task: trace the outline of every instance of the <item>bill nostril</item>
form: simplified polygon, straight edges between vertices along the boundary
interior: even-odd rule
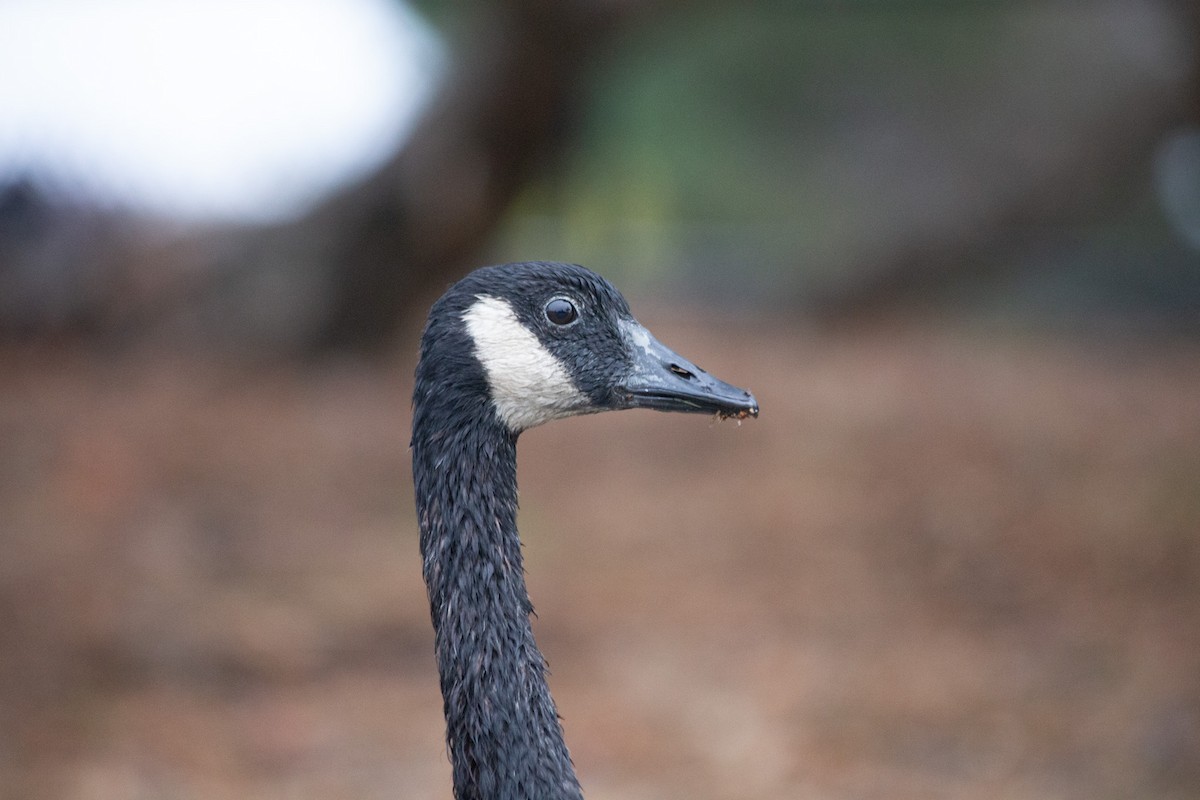
[[[674,374],[685,379],[695,379],[695,374],[677,364],[672,363],[668,365],[669,370]]]

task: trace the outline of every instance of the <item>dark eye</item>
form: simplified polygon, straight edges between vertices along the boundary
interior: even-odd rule
[[[569,324],[576,320],[579,315],[575,306],[570,300],[563,298],[554,298],[547,303],[545,307],[545,315],[548,320],[555,325],[564,326]]]

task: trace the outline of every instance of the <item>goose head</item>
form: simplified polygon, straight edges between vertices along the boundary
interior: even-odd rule
[[[751,393],[717,379],[660,342],[634,318],[625,299],[607,280],[581,266],[543,262],[526,262],[478,269],[454,285],[432,308],[423,339],[417,394],[475,392],[489,403],[497,419],[513,434],[555,419],[608,410],[636,408],[711,414],[740,418],[758,415],[758,404]]]

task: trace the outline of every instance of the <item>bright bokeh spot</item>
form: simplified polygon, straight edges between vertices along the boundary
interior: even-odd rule
[[[9,0],[0,6],[0,185],[27,176],[51,190],[85,195],[96,201],[189,218],[280,219],[297,213],[326,191],[381,162],[401,141],[430,95],[442,63],[442,48],[434,32],[399,0],[106,0]]]

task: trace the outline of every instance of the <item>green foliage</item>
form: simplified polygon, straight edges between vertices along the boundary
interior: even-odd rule
[[[627,33],[607,59],[586,105],[575,148],[557,170],[525,193],[497,245],[497,260],[537,256],[589,263],[632,288],[667,284],[726,300],[764,300],[792,308],[868,289],[895,294],[902,285],[961,306],[1044,313],[1061,320],[1072,305],[1081,319],[1112,311],[1154,309],[1178,315],[1200,292],[1193,254],[1168,230],[1151,178],[1156,118],[1169,108],[1182,70],[1169,16],[1118,4],[779,2],[750,4],[699,4]]]
[[[697,260],[696,253],[753,251],[759,267],[783,280],[795,273],[794,265],[840,240],[847,228],[860,224],[862,205],[844,192],[831,165],[839,141],[864,115],[901,114],[906,106],[923,106],[971,89],[971,77],[995,62],[990,42],[1005,18],[1000,12],[905,6],[838,11],[792,3],[773,3],[754,7],[707,6],[635,32],[609,60],[584,120],[579,145],[563,171],[526,193],[500,249],[532,248],[541,253],[626,267],[641,278]]]

